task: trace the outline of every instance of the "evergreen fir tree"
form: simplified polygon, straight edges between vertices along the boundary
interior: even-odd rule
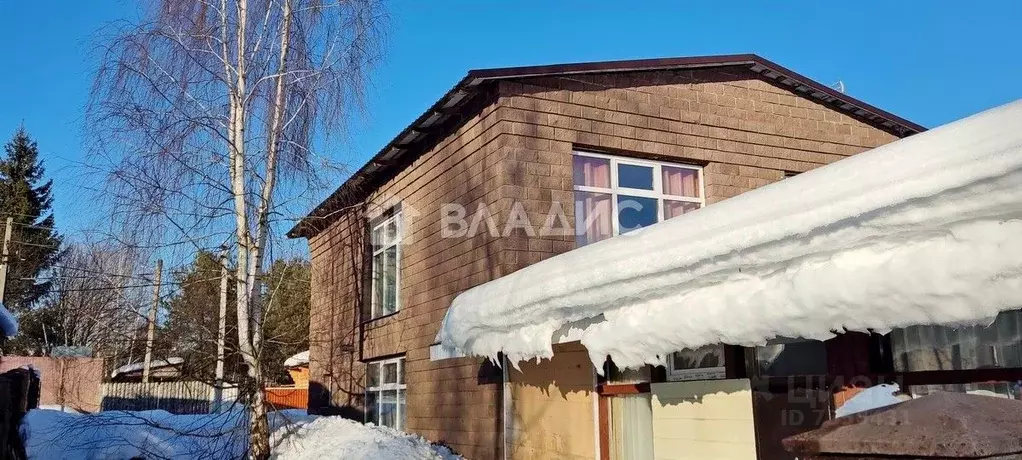
[[[5,146],[6,157],[0,160],[0,228],[8,215],[13,218],[12,242],[9,248],[10,253],[4,305],[16,312],[25,312],[50,290],[50,281],[41,281],[41,276],[55,264],[60,254],[61,237],[54,228],[55,222],[51,211],[52,197],[52,180],[45,180],[45,172],[36,144],[28,135],[22,127]]]

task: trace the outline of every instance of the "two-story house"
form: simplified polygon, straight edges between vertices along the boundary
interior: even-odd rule
[[[602,386],[582,346],[570,342],[556,345],[554,359],[504,369],[481,358],[446,356],[435,346],[438,329],[451,302],[461,292],[574,248],[683,214],[924,130],[919,126],[755,55],[731,55],[472,70],[288,233],[309,240],[313,271],[310,340],[310,410],[340,414],[419,434],[446,443],[468,458],[628,458],[629,442],[621,433],[634,428],[628,420],[643,403],[626,398],[608,399],[615,390]],[[677,358],[672,365],[614,377],[619,382],[635,381],[629,392],[641,393],[651,379],[747,376],[746,356],[777,364],[771,375],[788,375],[787,363],[768,357],[771,350],[724,347]],[[786,427],[757,435],[767,440],[751,447],[769,459]],[[805,354],[824,356],[835,366],[834,346],[805,345]],[[763,400],[757,418],[783,410],[776,400]],[[858,356],[841,365],[867,365]],[[840,340],[873,341],[865,335]]]

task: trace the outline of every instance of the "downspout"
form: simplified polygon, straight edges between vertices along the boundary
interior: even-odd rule
[[[502,437],[503,443],[502,456],[503,460],[509,460],[509,452],[511,445],[512,438],[511,434],[513,418],[511,412],[512,399],[511,394],[511,384],[508,369],[509,363],[506,356],[501,355],[502,382]]]
[[[599,387],[599,377],[594,366],[592,370],[593,386],[592,397],[593,411],[594,447],[595,454],[594,458],[598,459],[602,459],[603,453],[601,449],[600,417],[601,417],[599,404],[601,396],[597,390]]]

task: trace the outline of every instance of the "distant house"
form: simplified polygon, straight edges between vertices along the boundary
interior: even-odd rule
[[[264,392],[267,403],[274,409],[304,409],[308,407],[309,370],[309,351],[305,350],[290,357],[283,363],[293,381],[293,385],[282,385],[265,387]]]
[[[292,356],[285,360],[284,365],[287,369],[289,375],[294,383],[294,388],[308,388],[309,384],[309,351],[307,350]]]
[[[179,357],[171,357],[164,360],[152,360],[150,367],[150,381],[172,381],[181,378],[184,359]],[[111,381],[116,382],[142,382],[144,363],[132,363],[114,369],[111,374]]]

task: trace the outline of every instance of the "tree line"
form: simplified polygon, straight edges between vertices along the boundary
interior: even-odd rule
[[[4,146],[4,156],[0,163],[0,226],[11,216],[12,226],[4,304],[20,321],[19,333],[1,346],[5,355],[46,356],[72,349],[105,359],[108,372],[122,365],[141,362],[146,348],[147,311],[151,306],[154,280],[149,260],[153,254],[117,239],[94,240],[84,236],[68,238],[58,231],[53,210],[53,182],[47,176],[37,144],[22,126]],[[190,379],[213,381],[217,351],[221,259],[211,251],[197,250],[191,260],[171,268],[161,284],[163,294],[159,300],[153,358],[184,357],[183,374]],[[267,381],[286,382],[284,359],[308,348],[310,268],[306,260],[293,258],[272,261],[266,275],[267,287],[262,295],[270,307],[264,323],[268,338],[263,353]],[[226,341],[225,381],[237,382],[244,372],[238,346],[236,310],[228,309]],[[235,305],[235,289],[229,282],[228,305]]]

